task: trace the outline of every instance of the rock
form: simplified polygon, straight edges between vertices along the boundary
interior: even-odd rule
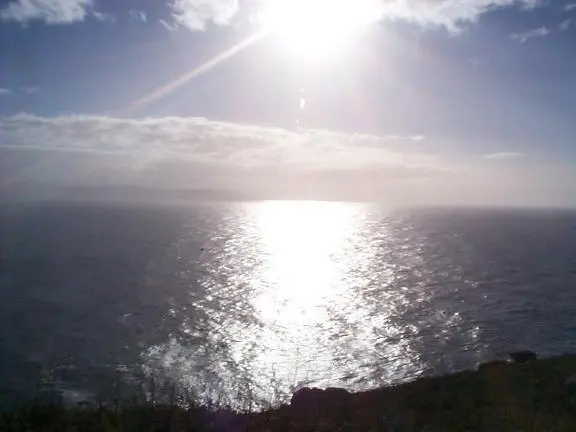
[[[514,363],[525,363],[535,361],[537,360],[537,354],[531,351],[519,351],[508,354]]]
[[[570,388],[576,390],[576,375],[572,375],[565,381],[565,385]]]
[[[484,371],[498,369],[509,364],[509,362],[505,360],[493,360],[483,363],[481,363],[478,367],[478,371]]]
[[[576,375],[571,375],[573,376],[568,377],[565,382],[566,390],[567,397],[569,405],[573,408],[576,406]]]
[[[217,432],[243,432],[246,430],[245,419],[228,409],[218,410],[219,411],[211,412],[206,414],[206,422],[209,426],[209,430]]]
[[[316,411],[320,409],[337,409],[345,407],[349,404],[351,395],[347,390],[339,388],[328,388],[324,390],[316,388],[302,388],[295,392],[291,398],[290,407],[300,411]]]

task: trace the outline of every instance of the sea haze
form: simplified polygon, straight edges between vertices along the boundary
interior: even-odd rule
[[[108,391],[119,378],[127,387],[146,376],[174,380],[207,398],[217,395],[233,404],[249,397],[275,404],[300,385],[341,386],[358,391],[419,376],[476,367],[478,363],[517,349],[532,349],[543,355],[573,351],[576,344],[576,212],[555,210],[454,209],[391,210],[377,205],[302,201],[271,201],[267,202],[198,204],[178,207],[132,205],[17,204],[0,206],[0,391],[6,403],[29,397],[49,369],[52,381],[73,401]]]

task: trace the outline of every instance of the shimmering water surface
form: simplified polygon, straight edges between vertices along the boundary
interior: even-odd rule
[[[431,374],[474,367],[477,363],[523,347],[549,354],[571,351],[576,342],[576,213],[564,211],[526,210],[391,210],[375,205],[287,201],[273,202],[198,205],[174,208],[153,207],[44,205],[0,207],[0,390],[6,399],[15,399],[31,392],[48,365],[56,365],[58,384],[69,397],[83,398],[98,392],[118,378],[128,382],[137,370],[145,375],[173,379],[206,397],[224,396],[233,404],[244,397],[278,403],[295,388],[305,385],[341,386],[357,390]]]

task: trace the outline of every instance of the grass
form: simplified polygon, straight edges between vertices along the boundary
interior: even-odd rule
[[[566,384],[567,379],[576,375],[576,356],[560,356],[523,364],[513,364],[484,369],[480,371],[467,371],[439,377],[422,378],[409,383],[353,394],[343,402],[341,399],[321,398],[306,406],[285,406],[256,413],[240,413],[197,404],[192,397],[183,397],[175,393],[173,398],[158,404],[136,400],[123,403],[93,406],[65,407],[58,403],[34,402],[20,409],[0,414],[0,431],[15,432],[52,431],[157,432],[212,431],[232,432],[241,431],[356,431],[360,432],[383,431],[498,431],[509,432],[530,431],[576,432],[576,390]]]
[[[151,405],[127,406],[119,410],[112,409],[108,407],[86,408],[68,408],[61,405],[39,405],[34,403],[18,410],[4,413],[0,417],[0,430],[8,432],[40,431],[45,432],[118,432],[123,431],[127,432],[194,431],[208,431],[219,430],[216,417],[211,413],[201,408],[185,408],[175,405]],[[234,415],[230,413],[229,417],[234,419]]]

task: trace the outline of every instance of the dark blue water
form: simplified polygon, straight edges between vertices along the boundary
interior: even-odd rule
[[[143,378],[160,377],[191,387],[204,398],[224,394],[232,404],[247,393],[264,401],[277,402],[301,385],[336,385],[358,390],[421,376],[474,367],[477,363],[517,349],[532,349],[544,356],[576,350],[576,213],[570,211],[481,209],[392,210],[372,205],[306,202],[264,202],[260,203],[211,204],[182,207],[40,205],[0,206],[0,396],[4,404],[31,396],[39,383],[49,380],[73,401],[108,392],[119,379],[128,386]]]

